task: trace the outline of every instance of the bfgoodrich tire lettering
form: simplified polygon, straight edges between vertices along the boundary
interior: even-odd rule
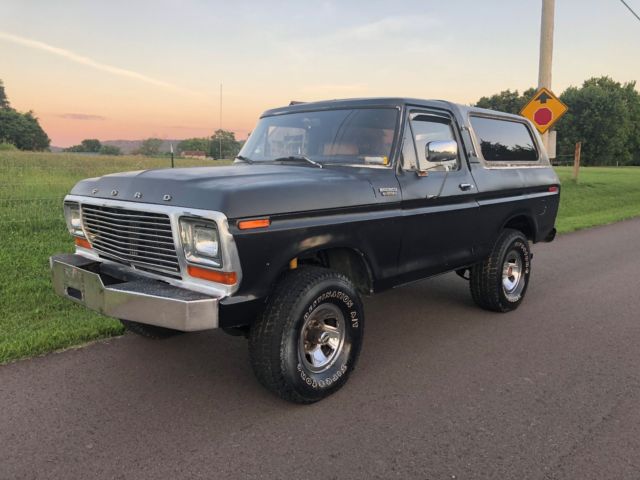
[[[299,403],[311,403],[326,397],[342,387],[355,367],[362,343],[364,323],[363,309],[358,293],[346,277],[328,269],[317,267],[303,267],[289,272],[276,287],[263,313],[252,326],[249,341],[251,364],[260,383],[283,399]]]
[[[501,312],[506,312],[516,309],[524,298],[528,287],[531,270],[531,257],[528,240],[521,231],[505,229],[498,238],[490,255],[483,262],[472,267],[470,277],[470,288],[473,299],[477,305],[486,310]]]

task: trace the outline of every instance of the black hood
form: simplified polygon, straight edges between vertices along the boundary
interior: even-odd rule
[[[308,166],[270,164],[264,165],[237,164],[232,166],[150,170],[113,174],[81,181],[72,190],[71,194],[89,197],[178,206],[223,212],[228,218],[235,218],[324,209],[347,207],[399,200],[399,198],[380,195],[377,183],[384,187],[397,187],[395,176],[390,169],[379,169],[333,166],[320,169]]]

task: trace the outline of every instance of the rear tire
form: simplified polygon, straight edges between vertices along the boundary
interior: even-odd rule
[[[531,270],[531,256],[528,240],[521,231],[510,229],[505,229],[498,238],[490,255],[481,263],[475,265],[471,268],[470,279],[470,287],[473,300],[480,307],[487,310],[499,312],[506,312],[514,310],[518,307],[524,298],[528,287]]]
[[[129,331],[146,338],[153,339],[163,339],[186,333],[181,331],[157,326],[139,323],[137,322],[120,319],[121,322],[127,331]]]
[[[251,328],[249,340],[250,360],[257,379],[263,386],[283,399],[297,403],[313,403],[334,393],[344,385],[356,365],[362,343],[364,324],[364,313],[360,298],[355,288],[345,276],[325,268],[308,266],[287,272],[276,287],[263,312]]]

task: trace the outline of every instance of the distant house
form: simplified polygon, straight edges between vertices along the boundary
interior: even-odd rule
[[[186,150],[181,152],[180,156],[183,158],[205,159],[208,157],[204,151],[196,150]]]

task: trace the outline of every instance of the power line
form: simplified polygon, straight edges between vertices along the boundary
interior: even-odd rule
[[[626,0],[620,0],[625,7],[640,21],[640,16],[624,1]]]

